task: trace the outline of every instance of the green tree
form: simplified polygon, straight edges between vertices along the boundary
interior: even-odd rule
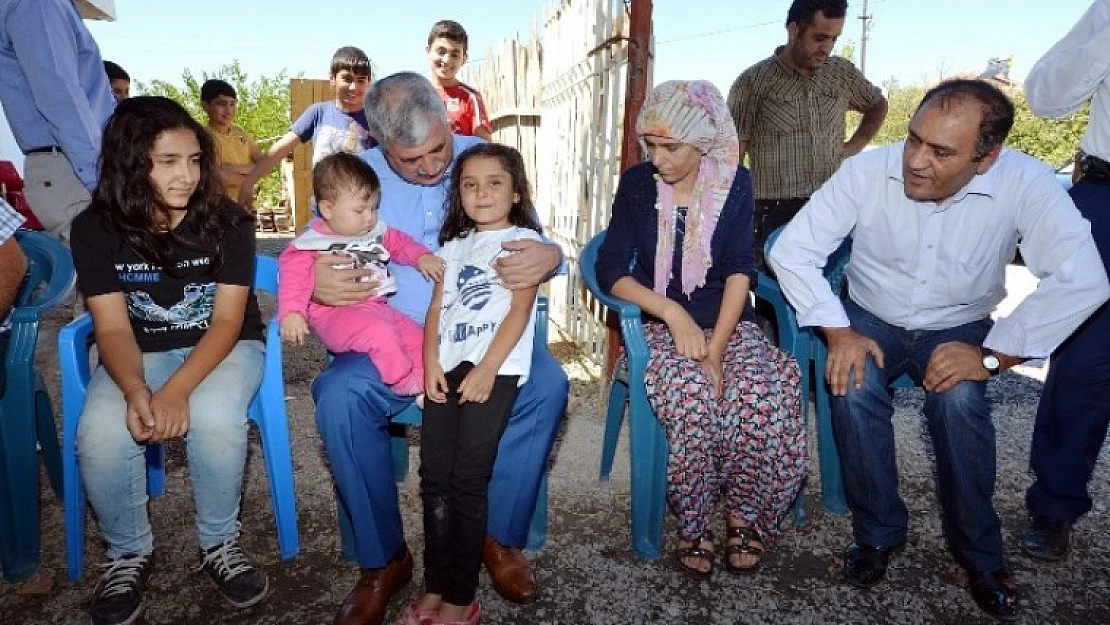
[[[1008,146],[1025,152],[1057,168],[1072,161],[1079,147],[1079,142],[1087,126],[1089,115],[1089,105],[1085,104],[1075,113],[1060,119],[1045,119],[1034,116],[1023,93],[1012,95],[1015,107],[1015,122],[1007,141]]]
[[[855,42],[849,38],[842,39],[842,43],[839,50],[833,53],[854,63],[855,63],[855,55],[856,49]]]
[[[888,104],[888,112],[883,124],[871,143],[883,145],[899,141],[905,138],[909,121],[917,107],[925,91],[924,87],[913,85],[903,88],[898,81],[892,78],[883,84]]]
[[[182,86],[156,79],[148,83],[139,82],[138,86],[143,93],[168,97],[178,102],[198,120],[205,124],[206,116],[200,106],[200,88],[204,81],[213,78],[224,80],[234,87],[237,94],[238,106],[235,124],[241,127],[258,142],[263,152],[274,141],[288,131],[290,120],[290,101],[289,80],[284,70],[274,77],[263,77],[252,80],[243,71],[238,61],[221,67],[215,72],[202,72],[199,79],[187,68],[182,75]],[[280,172],[276,169],[259,182],[258,206],[276,207],[280,199]]]

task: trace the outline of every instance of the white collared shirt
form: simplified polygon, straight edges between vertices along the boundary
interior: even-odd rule
[[[988,171],[977,176],[944,204],[910,200],[904,193],[902,165],[903,142],[862,153],[847,160],[785,229],[768,257],[785,295],[797,311],[801,326],[848,327],[849,319],[821,272],[827,258],[849,235],[854,240],[847,275],[851,299],[886,322],[908,330],[942,330],[988,317],[1005,295],[1005,267],[1014,257],[1018,241],[1028,269],[1041,280],[1038,287],[1009,317],[999,319],[983,344],[1001,353],[1019,357],[1044,358],[1109,296],[1110,284],[1090,233],[1090,226],[1055,179],[1048,166],[1020,152],[1004,149]]]
[[[1037,116],[1051,118],[1064,117],[1077,110],[1087,101],[1091,101],[1088,126],[1079,145],[1085,153],[1110,161],[1110,84],[1106,81],[1110,70],[1110,0],[1096,0],[1064,38],[1051,47],[1036,63],[1026,78],[1024,89],[1031,109]]]

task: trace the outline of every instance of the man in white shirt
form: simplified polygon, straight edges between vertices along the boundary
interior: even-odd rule
[[[1021,537],[1021,548],[1030,556],[1044,560],[1061,560],[1066,557],[1072,524],[1093,508],[1088,488],[1110,421],[1110,306],[1103,306],[1053,352],[1050,371],[1041,397],[1032,439],[1030,465],[1036,478],[1025,495],[1029,517]],[[1024,86],[1031,109],[1038,116],[1054,118],[1066,116],[1090,101],[1089,125],[1079,145],[1086,155],[1081,179],[1069,192],[1080,213],[1091,222],[1091,231],[1105,266],[1110,260],[1110,43],[1110,0],[1096,0],[1073,28],[1034,65]]]
[[[1005,567],[1000,523],[992,504],[995,481],[995,437],[985,383],[990,377],[1028,358],[1044,358],[1110,295],[1110,288],[1087,224],[1044,164],[1002,145],[1013,123],[1014,107],[1005,95],[985,82],[953,79],[928,91],[910,123],[906,141],[849,158],[785,229],[768,257],[786,296],[796,308],[800,325],[820,327],[830,345],[826,377],[834,396],[832,417],[855,539],[845,552],[844,576],[855,587],[871,587],[883,579],[890,555],[905,542],[908,512],[899,494],[889,382],[906,373],[926,389],[924,412],[935,450],[944,535],[956,561],[968,571],[968,587],[977,604],[994,618],[1016,619],[1020,594]],[[1028,267],[1040,280],[1038,288],[1008,317],[992,325],[990,314],[1004,295],[1005,268],[1019,245]],[[849,236],[853,251],[847,271],[850,299],[842,303],[821,275],[826,258]]]

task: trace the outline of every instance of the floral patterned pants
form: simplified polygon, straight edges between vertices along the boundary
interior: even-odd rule
[[[645,323],[644,327],[650,356],[645,377],[647,395],[669,441],[667,501],[679,518],[681,536],[690,540],[703,535],[709,529],[711,514],[723,496],[725,514],[743,520],[755,528],[768,548],[778,533],[780,521],[791,508],[806,476],[808,461],[805,424],[800,404],[800,371],[793,357],[769,343],[756,324],[743,320],[732,334],[722,359],[724,379],[722,397],[715,397],[701,364],[678,354],[668,326],[661,323]]]

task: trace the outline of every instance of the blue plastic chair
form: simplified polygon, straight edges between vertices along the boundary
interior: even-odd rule
[[[12,579],[38,567],[40,550],[39,491],[37,442],[41,450],[51,485],[57,496],[62,494],[62,470],[53,410],[41,376],[35,365],[35,358],[40,318],[44,313],[60,304],[73,288],[75,277],[73,264],[68,250],[54,239],[42,233],[18,230],[15,236],[28,261],[28,271],[11,313],[12,324],[5,362],[6,387],[0,402],[0,534],[3,538],[0,551],[5,577]]]
[[[838,514],[846,514],[848,510],[844,492],[838,452],[832,430],[827,389],[824,377],[824,361],[818,362],[822,340],[811,327],[800,328],[793,308],[786,300],[776,280],[760,270],[757,277],[756,297],[770,303],[776,312],[779,347],[794,355],[798,362],[802,376],[802,406],[808,417],[811,380],[815,380],[817,392],[816,400],[818,452],[822,483],[822,502],[826,510]],[[846,239],[844,243],[830,255],[824,268],[824,275],[835,293],[840,294],[851,251],[851,239]],[[781,232],[781,228],[771,233],[765,244],[765,253],[769,253]]]
[[[407,428],[420,425],[422,421],[422,412],[414,402],[392,418],[390,431],[391,437],[391,459],[395,482],[401,483],[405,481],[408,473],[409,457],[407,434]],[[526,549],[537,550],[543,547],[546,541],[547,526],[548,476],[546,470],[540,483],[526,544]],[[356,561],[353,530],[349,512],[341,499],[337,496],[337,514],[340,531],[341,553],[344,560]],[[537,302],[537,309],[534,340],[534,349],[547,349],[548,339],[548,299],[541,295]]]
[[[603,444],[600,477],[602,481],[608,480],[613,463],[620,429],[626,406],[629,416],[632,545],[635,551],[642,559],[655,560],[661,556],[664,521],[668,448],[665,432],[655,416],[647,397],[644,380],[648,357],[648,351],[642,325],[640,308],[636,305],[613,296],[599,287],[595,268],[598,250],[606,235],[604,230],[593,237],[583,249],[579,261],[580,272],[587,288],[594,297],[608,308],[618,313],[622,338],[627,358],[627,369],[614,372],[609,395]]]
[[[618,298],[602,290],[597,281],[597,251],[605,239],[605,231],[601,231],[583,247],[579,265],[586,287],[598,301],[619,314],[621,333],[627,358],[627,368],[615,370],[609,389],[609,400],[605,416],[605,435],[601,451],[601,481],[607,481],[612,470],[626,405],[629,413],[629,452],[632,472],[632,547],[641,558],[657,560],[663,552],[663,524],[666,507],[667,463],[667,438],[648,401],[644,385],[644,372],[647,367],[648,353],[639,306]],[[805,522],[805,491],[801,490],[794,504],[794,523],[799,526]],[[803,386],[808,386],[808,379],[803,370]],[[792,346],[786,346],[787,351],[793,352]]]
[[[248,417],[258,425],[269,482],[280,554],[285,561],[297,555],[299,547],[294,481],[282,372],[282,348],[278,322],[272,318],[266,329],[266,350],[261,384],[249,407]],[[85,498],[79,472],[76,445],[77,430],[90,376],[87,343],[93,329],[91,316],[86,313],[63,328],[58,336],[63,406],[63,465],[66,478],[64,501],[69,579],[78,580],[84,569],[84,524],[86,513]],[[163,444],[147,445],[147,493],[152,497],[163,495],[165,485],[165,454]],[[278,283],[277,258],[258,255],[255,267],[255,290],[276,295]]]

